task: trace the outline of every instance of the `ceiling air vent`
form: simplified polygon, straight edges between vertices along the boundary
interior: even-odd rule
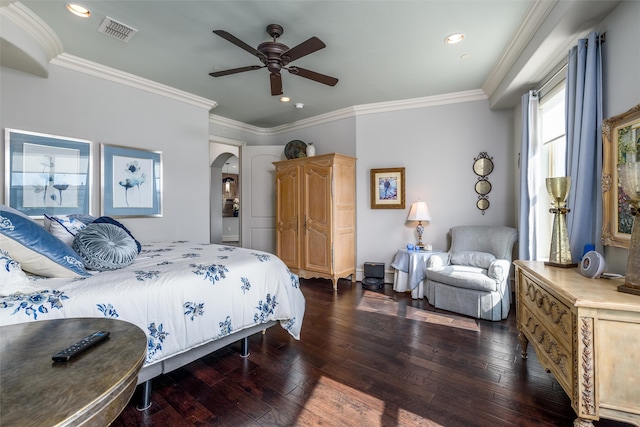
[[[100,32],[124,42],[129,42],[132,37],[136,34],[138,30],[126,25],[111,18],[106,16],[98,28],[98,32]]]

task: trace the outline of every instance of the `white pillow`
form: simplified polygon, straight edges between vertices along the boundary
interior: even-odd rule
[[[5,296],[20,292],[26,294],[37,290],[22,270],[19,263],[12,258],[8,252],[0,248],[0,296]]]
[[[11,254],[12,258],[19,262],[25,271],[45,277],[56,277],[69,278],[86,277],[90,275],[85,269],[81,258],[76,252],[33,220],[19,211],[4,205],[0,205],[0,247]]]
[[[78,232],[87,226],[87,222],[74,215],[64,216],[50,216],[44,213],[44,228],[59,239],[69,246],[72,246],[73,241]],[[94,220],[95,218],[90,217]]]

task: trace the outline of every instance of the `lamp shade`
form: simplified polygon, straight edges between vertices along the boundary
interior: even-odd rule
[[[411,207],[407,220],[412,221],[429,221],[432,219],[426,202],[414,202]]]

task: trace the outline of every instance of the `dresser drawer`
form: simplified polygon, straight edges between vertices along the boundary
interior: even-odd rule
[[[572,339],[573,329],[571,311],[568,306],[541,287],[532,279],[520,271],[518,283],[519,289],[519,302],[529,309],[538,318],[540,323],[544,324],[546,329],[552,333],[554,339],[558,341],[566,348],[572,348]]]
[[[521,332],[525,334],[530,343],[534,348],[540,362],[543,367],[550,370],[568,395],[572,396],[573,385],[572,381],[573,367],[573,359],[570,346],[565,346],[556,336],[555,331],[548,329],[545,323],[540,320],[526,305],[521,307]]]

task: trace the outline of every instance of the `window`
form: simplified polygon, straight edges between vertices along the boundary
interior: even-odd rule
[[[552,234],[553,222],[553,215],[548,212],[552,202],[546,189],[545,178],[566,176],[565,157],[566,149],[565,110],[565,83],[563,81],[547,93],[542,95],[539,102],[538,116],[539,130],[541,160],[540,164],[541,188],[537,189],[539,203],[536,204],[538,223],[536,229],[537,249],[536,260],[548,260]]]

